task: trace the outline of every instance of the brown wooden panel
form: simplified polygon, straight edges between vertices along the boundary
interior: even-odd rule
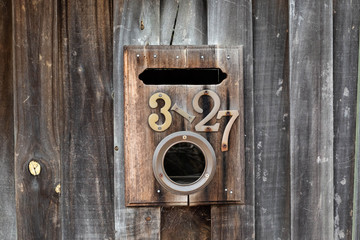
[[[211,219],[210,208],[207,206],[198,206],[196,207],[170,207],[162,208],[161,223],[161,239],[186,240],[194,239],[199,240],[211,240]]]
[[[63,51],[64,57],[63,78],[65,102],[65,112],[64,116],[65,127],[62,148],[62,162],[61,166],[62,176],[62,239],[114,239],[115,235],[114,228],[113,155],[113,120],[112,79],[112,1],[69,1],[63,0],[61,4],[62,16],[62,37],[64,41]]]
[[[255,122],[255,159],[256,163],[255,174],[255,193],[256,239],[290,239],[290,172],[289,149],[289,104],[288,35],[288,0],[279,0],[269,1],[253,0],[253,7],[254,15],[253,19],[254,51],[254,100],[256,104],[254,120]]]
[[[123,46],[126,44],[138,44],[142,45],[153,44],[159,44],[160,28],[160,6],[159,1],[155,0],[148,1],[134,0],[118,0],[114,2],[114,42],[113,51],[114,101],[114,143],[118,148],[114,155],[114,186],[115,216],[115,239],[160,239],[160,207],[150,208],[129,208],[125,207],[125,192],[124,169],[124,149],[123,145],[124,137],[123,127],[124,123],[123,98],[124,100],[123,89]],[[151,216],[154,221],[146,221],[143,214],[144,210]],[[133,227],[135,223],[137,227]]]
[[[14,120],[13,97],[12,58],[12,5],[10,0],[3,1],[0,1],[0,166],[0,233],[0,239],[16,239],[16,215],[15,192],[14,159]]]
[[[169,204],[174,205],[187,204],[187,197],[173,194],[160,187],[153,175],[152,164],[152,156],[157,145],[164,137],[174,132],[185,130],[195,132],[195,126],[204,116],[195,112],[192,106],[192,100],[196,93],[206,88],[214,91],[220,96],[221,102],[220,110],[239,110],[240,114],[232,128],[229,143],[229,151],[221,153],[221,140],[224,128],[228,119],[224,118],[219,121],[221,126],[218,132],[206,133],[197,132],[208,140],[212,145],[216,153],[217,161],[217,167],[214,178],[208,187],[203,191],[190,196],[190,204],[222,203],[229,202],[243,203],[244,195],[243,184],[244,180],[243,143],[243,137],[242,92],[242,48],[186,47],[177,46],[171,47],[163,47],[149,46],[147,47],[127,47],[125,51],[125,139],[125,162],[126,184],[126,196],[129,205],[140,205]],[[181,68],[185,67],[200,68],[218,67],[228,74],[228,78],[218,85],[145,85],[137,76],[147,68],[158,68]],[[169,129],[163,132],[155,132],[148,126],[147,119],[152,112],[148,104],[150,96],[157,92],[163,92],[170,96],[173,105],[175,103],[196,118],[192,124],[177,114],[173,114],[173,122]],[[143,151],[138,151],[140,146]]]
[[[238,45],[243,45],[244,75],[244,112],[245,146],[245,205],[237,206],[212,206],[212,239],[250,239],[255,238],[254,199],[254,119],[253,86],[253,53],[252,44],[253,40],[252,33],[252,1],[244,0],[233,1],[221,0],[210,0],[207,2],[208,16],[208,44],[213,45],[231,46]],[[237,220],[231,223],[231,219]]]
[[[334,216],[333,143],[333,46],[332,40],[333,28],[333,9],[331,0],[322,0],[318,1],[306,0],[301,1],[290,0],[289,46],[290,50],[290,145],[291,183],[291,238],[296,239],[334,239]]]
[[[352,239],[353,234],[352,229],[353,216],[358,216],[353,210],[353,206],[358,206],[353,204],[354,192],[354,181],[355,151],[356,146],[355,141],[356,115],[356,106],[359,101],[357,98],[358,64],[358,57],[360,13],[360,0],[354,0],[352,1],[334,1],[334,86],[334,181],[335,187],[334,191],[335,207],[334,215],[335,233],[335,239]],[[353,239],[357,239],[355,235]],[[348,214],[353,211],[353,214]]]
[[[29,1],[15,0],[13,4],[14,14],[13,18],[14,24],[14,66],[15,112],[15,173],[17,216],[17,230],[19,239],[60,239],[59,194],[54,190],[60,182],[60,142],[62,138],[61,112],[62,100],[62,86],[59,80],[59,70],[58,17],[57,12],[58,6],[56,1]],[[32,159],[41,165],[41,172],[36,177],[29,173],[29,163]]]

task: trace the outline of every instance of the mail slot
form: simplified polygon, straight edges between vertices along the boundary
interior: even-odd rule
[[[244,152],[243,80],[243,63],[242,46],[230,47],[199,46],[127,46],[124,49],[124,131],[125,175],[125,197],[127,206],[223,204],[245,204],[244,187],[245,171]]]

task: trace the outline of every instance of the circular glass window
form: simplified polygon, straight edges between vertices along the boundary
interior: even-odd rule
[[[180,142],[170,147],[166,153],[164,159],[164,169],[167,176],[173,181],[179,184],[190,184],[198,180],[202,175],[205,169],[206,162],[205,161],[205,157],[202,151],[199,147],[192,143],[188,142]]]
[[[176,194],[190,194],[202,189],[210,183],[214,175],[216,167],[216,159],[214,150],[208,141],[200,135],[192,132],[184,131],[171,134],[163,139],[156,148],[153,158],[153,169],[155,177],[162,187]]]

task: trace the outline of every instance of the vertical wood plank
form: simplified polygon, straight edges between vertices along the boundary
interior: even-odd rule
[[[199,206],[197,207],[178,207],[164,208],[162,209],[161,224],[161,239],[172,239],[174,240],[178,239],[211,240],[211,215],[209,206]]]
[[[334,181],[335,187],[334,192],[335,206],[334,217],[335,231],[334,235],[335,239],[352,239],[352,217],[357,215],[352,213],[353,209],[354,169],[355,143],[356,113],[357,98],[356,97],[357,92],[358,68],[359,25],[360,17],[360,0],[346,1],[340,1],[336,0],[334,3],[334,96]]]
[[[212,206],[211,212],[212,222],[212,239],[250,239],[255,238],[254,207],[254,140],[253,81],[253,65],[252,34],[252,6],[251,1],[245,0],[236,1],[214,0],[210,0],[207,5],[208,11],[208,44],[221,45],[227,46],[240,45],[244,45],[244,89],[245,143],[245,160],[246,164],[245,175],[245,180],[246,184],[245,193],[246,201],[244,206]]]
[[[360,171],[360,101],[359,103],[360,97],[360,43],[359,45],[358,70],[357,96],[357,100],[356,121],[356,126],[355,149],[355,153],[354,176],[354,185],[353,210],[352,214],[353,218],[352,227],[352,239],[359,239],[360,237],[360,179],[359,175]],[[359,38],[360,40],[360,35]]]
[[[256,162],[255,171],[256,180],[255,195],[256,208],[255,212],[256,220],[256,238],[261,239],[290,239],[290,190],[289,141],[289,97],[288,86],[289,82],[288,61],[288,0],[275,1],[264,1],[254,0],[253,4],[254,16],[253,20],[254,48],[254,80],[255,122],[255,158]]]
[[[114,162],[115,218],[115,223],[116,239],[160,239],[160,207],[148,208],[125,208],[125,201],[124,158],[124,130],[123,126],[124,122],[123,79],[123,46],[132,44],[137,45],[159,44],[160,38],[160,8],[159,1],[152,0],[150,1],[144,1],[116,0],[114,3],[114,25],[113,30],[114,38],[113,55],[114,53],[113,62],[114,90],[115,94],[114,117],[114,145],[118,147],[118,151],[114,153]],[[132,227],[136,223],[136,228]]]
[[[113,124],[112,77],[112,1],[72,1],[62,0],[61,4],[62,10],[62,22],[64,45],[64,94],[66,101],[64,119],[65,126],[62,150],[62,234],[62,239],[114,239],[113,160]]]
[[[14,14],[13,18],[14,24],[14,85],[15,95],[14,100],[15,114],[14,118],[15,124],[15,178],[17,213],[17,234],[19,239],[59,239],[60,235],[59,200],[59,194],[54,190],[60,182],[60,153],[61,125],[60,118],[62,101],[61,96],[62,90],[58,75],[59,54],[58,49],[58,28],[57,1],[31,1],[15,0],[13,4]],[[41,170],[37,176],[30,174],[29,167],[29,161],[35,161],[40,164]]]
[[[193,1],[189,0],[183,1],[177,1],[168,0],[164,1],[161,1],[160,10],[161,8],[161,43],[168,45],[203,45],[207,43],[207,6],[205,1]],[[193,207],[171,208],[163,209],[161,213],[161,238],[166,239],[176,239],[177,235],[174,234],[174,227],[184,234],[179,238],[186,239],[211,239],[211,227],[210,206],[202,206],[200,207]]]
[[[13,129],[14,125],[13,108],[12,54],[12,5],[10,0],[2,0],[0,3],[0,144],[0,194],[0,239],[16,239],[16,216],[15,193],[14,159],[14,133]]]
[[[333,39],[333,5],[331,0],[312,1],[308,0],[300,1],[290,0],[290,23],[289,32],[290,62],[290,146],[291,168],[291,239],[334,239],[334,224],[333,211],[334,207],[333,152]]]
[[[160,5],[161,13],[161,44],[168,45],[207,45],[207,5],[206,0],[167,0],[162,0]]]

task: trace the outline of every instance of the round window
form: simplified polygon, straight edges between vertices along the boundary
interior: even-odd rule
[[[192,132],[183,131],[171,134],[162,140],[156,148],[153,159],[153,169],[155,177],[162,186],[173,193],[182,194],[190,194],[198,191],[208,185],[214,175],[216,166],[216,159],[214,150],[208,141],[200,135]]]

